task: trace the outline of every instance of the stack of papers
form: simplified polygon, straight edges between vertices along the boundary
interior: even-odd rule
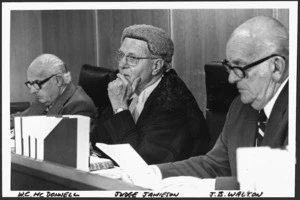
[[[155,178],[156,178],[152,170],[148,165],[140,156],[131,146],[130,144],[121,144],[109,145],[102,143],[97,143],[96,146],[109,156],[119,165],[122,170],[122,176],[127,177],[129,177],[133,184],[147,188],[152,188],[157,185]]]

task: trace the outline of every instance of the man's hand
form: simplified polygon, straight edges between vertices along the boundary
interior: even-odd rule
[[[123,170],[121,180],[125,181],[126,182],[146,188],[150,189],[155,190],[160,186],[162,179],[161,173],[158,167],[154,165],[149,165],[149,170],[148,172],[144,172],[140,174],[136,174],[138,175],[135,180],[127,174]]]
[[[135,91],[137,87],[139,82],[140,82],[140,78],[137,78],[133,80],[133,83],[130,82],[124,75],[119,73],[118,75],[117,73],[117,79],[109,83],[108,88],[108,93],[113,109],[115,110],[119,108],[128,109],[129,106],[128,103],[129,98],[132,96]]]

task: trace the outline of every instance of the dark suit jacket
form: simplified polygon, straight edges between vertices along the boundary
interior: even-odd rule
[[[47,114],[48,115],[82,115],[86,116],[93,117],[96,115],[96,108],[93,101],[92,100],[79,85],[75,87],[72,83],[67,86],[63,92],[58,98],[49,110]],[[31,115],[41,115],[46,108],[47,107],[43,104],[38,102],[34,102],[30,107],[20,114],[26,116]]]
[[[161,163],[182,160],[197,155],[205,154],[208,150],[209,136],[205,120],[201,110],[199,108],[195,99],[192,94],[181,79],[179,78],[174,70],[170,70],[169,72],[165,73],[161,81],[151,94],[145,103],[144,107],[136,124],[135,123],[129,110],[126,110],[113,115],[111,107],[107,109],[98,123],[98,132],[92,138],[92,143],[101,142],[114,144],[123,143],[129,143],[140,155],[148,164]]]
[[[162,172],[163,177],[176,176],[193,176],[203,178],[212,178],[221,177],[216,179],[216,189],[220,189],[226,180],[230,180],[222,177],[236,177],[237,173],[236,168],[236,151],[238,147],[254,147],[255,136],[257,128],[258,115],[258,111],[254,110],[250,105],[246,105],[242,103],[239,95],[233,102],[229,110],[223,130],[218,139],[213,149],[204,156],[193,157],[187,160],[179,162],[158,165]],[[264,137],[262,142],[262,146],[269,146],[273,148],[283,147],[287,145],[288,139],[288,82],[284,87],[275,103],[267,123]]]

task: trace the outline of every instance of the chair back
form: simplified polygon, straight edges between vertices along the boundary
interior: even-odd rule
[[[81,69],[79,77],[79,83],[78,83],[91,98],[94,102],[98,110],[98,113],[101,114],[101,113],[106,106],[110,103],[107,90],[108,84],[108,83],[116,78],[116,70],[100,67],[84,64]]]
[[[206,84],[207,102],[206,117],[207,124],[211,137],[211,146],[213,146],[222,130],[226,119],[226,115],[231,104],[234,98],[239,94],[235,84],[230,84],[228,81],[228,77],[229,75],[224,66],[220,63],[209,63],[204,66],[205,70]]]

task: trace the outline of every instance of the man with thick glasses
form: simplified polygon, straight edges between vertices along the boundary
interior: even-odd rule
[[[71,81],[71,75],[63,61],[53,54],[42,54],[32,61],[27,71],[27,81],[25,83],[30,93],[35,95],[35,100],[30,107],[18,115],[28,116],[29,115],[82,115],[92,117],[96,116],[96,109],[92,100],[84,91],[80,86],[75,86]]]
[[[204,154],[208,151],[209,137],[204,117],[194,97],[184,83],[177,75],[174,69],[170,69],[174,48],[173,43],[171,39],[164,30],[150,25],[134,25],[124,29],[121,39],[121,46],[116,53],[116,58],[119,68],[117,79],[109,83],[108,90],[111,106],[107,111],[107,117],[103,120],[99,120],[98,127],[98,133],[94,135],[93,139],[94,143],[99,142],[116,144],[123,143],[129,143],[141,156],[148,164],[161,163],[180,160],[193,156]]]
[[[233,102],[228,112],[225,124],[221,133],[215,145],[206,155],[202,156],[193,157],[187,160],[153,166],[154,176],[153,174],[152,185],[149,181],[149,187],[153,186],[163,179],[169,177],[161,186],[166,190],[183,189],[185,184],[190,189],[192,188],[200,191],[204,189],[208,189],[212,191],[215,189],[239,189],[236,181],[237,171],[236,149],[240,147],[244,147],[267,146],[273,148],[285,148],[288,144],[288,87],[289,65],[289,34],[286,28],[276,19],[263,16],[258,16],[247,21],[235,29],[227,43],[226,50],[226,55],[227,59],[222,61],[223,65],[228,69],[229,75],[229,82],[236,85],[240,94]]]

